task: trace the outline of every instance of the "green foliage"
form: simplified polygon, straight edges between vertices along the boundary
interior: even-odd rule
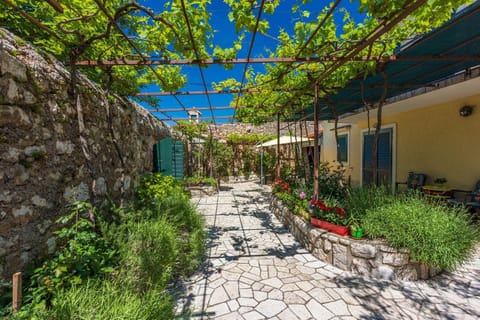
[[[12,283],[10,282],[4,282],[1,278],[0,281],[0,317],[8,315],[10,313],[12,305]]]
[[[175,191],[163,198],[156,200],[154,208],[152,209],[153,217],[166,218],[168,222],[175,226],[177,232],[176,239],[178,243],[179,253],[179,258],[176,263],[175,275],[179,275],[187,274],[197,268],[200,264],[203,252],[205,237],[203,220],[189,201],[187,196],[183,192]]]
[[[26,284],[27,290],[26,303],[15,319],[89,319],[93,318],[106,319],[169,319],[173,317],[174,304],[172,298],[166,289],[177,277],[189,274],[199,266],[202,261],[205,239],[203,219],[197,212],[182,189],[181,183],[159,175],[149,175],[144,178],[136,194],[142,199],[135,202],[133,206],[120,208],[107,201],[102,205],[100,213],[88,203],[76,203],[72,212],[57,221],[66,226],[57,232],[61,245],[53,258],[45,261],[41,267],[36,269]],[[96,226],[91,222],[95,217]]]
[[[104,2],[105,12],[99,9],[95,1],[91,0],[57,1],[64,11],[61,13],[56,11],[45,1],[23,0],[14,2],[12,6],[0,2],[0,23],[22,37],[56,56],[60,60],[69,62],[70,58],[96,60],[132,57],[132,49],[129,43],[133,43],[139,52],[133,52],[135,58],[146,53],[164,58],[177,59],[183,57],[189,59],[197,57],[193,51],[188,28],[184,28],[185,22],[182,6],[176,1],[165,3],[164,10],[156,15],[149,9],[136,3],[117,0]],[[175,91],[185,85],[186,79],[179,66],[154,66],[150,68],[141,66],[136,68],[114,68],[107,73],[101,68],[89,68],[84,70],[90,78],[105,87],[111,85],[110,89],[123,94],[131,94],[154,82],[165,91]],[[212,34],[207,9],[207,1],[185,1],[185,5],[198,53],[203,58],[209,57],[206,51]],[[23,10],[51,31],[46,31],[18,14],[19,10]],[[120,30],[129,35],[129,42],[122,36]],[[108,16],[117,20],[113,24]],[[117,23],[118,29],[112,25]]]
[[[168,222],[165,217],[155,219],[151,219],[134,224],[129,230],[128,245],[124,248],[128,251],[122,254],[125,258],[124,265],[135,284],[142,292],[154,286],[158,286],[164,288],[174,273],[174,269],[178,258],[178,254],[179,250],[177,240],[177,232],[174,225]]]
[[[182,120],[177,122],[177,124],[172,129],[183,137],[189,140],[193,140],[191,139],[196,138],[202,137],[202,135],[207,133],[208,131],[208,127],[206,123],[202,122],[199,123],[186,121]]]
[[[136,202],[143,206],[149,203],[153,200],[157,200],[163,198],[168,194],[175,190],[181,190],[181,183],[172,176],[164,176],[159,173],[145,175],[142,179],[139,186],[136,191]]]
[[[334,2],[330,2],[316,17],[304,9],[296,1],[292,7],[292,14],[298,22],[293,26],[293,33],[281,29],[278,37],[280,41],[276,49],[269,53],[271,57],[296,57],[300,55],[306,57],[314,56],[321,57],[341,57],[357,48],[358,44],[382,24],[392,20],[412,4],[403,0],[391,1],[361,0],[359,9],[365,13],[363,21],[352,20],[350,12],[343,8],[339,10],[343,15],[343,26],[339,27],[333,16],[327,17],[327,12]],[[316,64],[310,64],[294,66],[286,64],[274,64],[267,66],[264,71],[257,72],[251,71],[247,77],[246,88],[260,88],[260,92],[242,94],[238,99],[238,104],[246,107],[237,110],[236,118],[246,122],[261,123],[270,120],[279,113],[282,118],[291,118],[294,114],[311,107],[313,103],[312,91],[316,80],[336,63],[329,61]],[[444,1],[436,0],[425,3],[371,45],[358,52],[358,56],[391,56],[398,44],[435,28],[449,19],[456,8],[472,1],[468,0]],[[342,65],[321,81],[320,86],[324,89],[319,92],[321,98],[339,88],[344,87],[348,81],[356,77],[377,72],[377,63],[372,61],[351,61]],[[295,90],[285,92],[278,92],[277,88],[290,88]],[[313,34],[321,20],[322,26],[314,36]],[[251,18],[241,16],[246,20],[246,26]],[[258,112],[260,106],[262,112]]]
[[[389,204],[394,200],[394,196],[384,187],[371,186],[351,188],[346,196],[343,200],[343,204],[348,210],[351,220],[350,225],[356,226],[360,226],[366,214],[367,210],[374,210],[379,207]]]
[[[208,177],[202,177],[196,176],[194,177],[188,177],[184,179],[184,183],[187,185],[196,185],[205,184],[216,187],[218,184],[216,179]]]
[[[335,225],[346,226],[350,225],[350,218],[348,214],[336,198],[328,197],[327,198],[316,200],[312,200],[308,203],[313,210],[313,216],[319,219],[335,224]]]
[[[110,242],[114,243],[121,248],[121,252],[138,252],[138,248],[144,248],[141,246],[133,249],[132,245],[150,239],[156,229],[163,228],[169,232],[163,235],[162,241],[157,241],[158,246],[164,243],[163,247],[171,246],[173,251],[177,252],[174,265],[171,269],[171,277],[188,274],[200,265],[204,247],[205,237],[203,220],[189,201],[188,197],[183,191],[180,184],[177,180],[171,188],[160,197],[155,193],[145,192],[144,188],[152,188],[151,184],[142,184],[136,193],[143,195],[142,201],[136,202],[135,207],[130,211],[114,210],[115,219],[105,223],[102,229],[108,229]],[[125,256],[125,263],[130,264],[135,261],[137,268],[142,265],[136,260],[129,256]],[[160,186],[171,177],[157,176]],[[174,234],[175,244],[169,242],[169,236]],[[165,250],[160,247],[154,250]],[[151,266],[147,262],[144,266]],[[144,179],[149,180],[149,175]],[[171,262],[170,258],[166,259]]]
[[[48,303],[57,291],[75,285],[81,284],[90,277],[95,276],[104,276],[113,271],[112,265],[115,259],[116,251],[106,246],[104,239],[97,234],[91,220],[95,215],[95,210],[90,204],[81,202],[75,202],[72,212],[66,216],[56,221],[65,226],[55,233],[59,239],[66,244],[57,252],[55,256],[45,261],[42,266],[34,270],[31,280],[33,284],[29,289],[29,294],[35,302],[45,301]]]
[[[85,285],[79,286],[74,286],[68,289],[59,292],[58,296],[53,302],[52,308],[46,318],[53,319],[137,319],[142,320],[163,319],[165,320],[173,318],[173,303],[170,296],[161,290],[153,288],[144,294],[139,294],[120,281],[100,280],[90,280]]]
[[[232,166],[234,159],[234,154],[232,146],[215,140],[213,140],[213,151],[214,157],[213,155],[214,167],[214,173],[216,177],[224,177],[232,175]]]
[[[320,164],[319,169],[319,183],[318,198],[330,198],[341,199],[345,198],[347,191],[347,185],[344,179],[345,167],[339,166],[334,167],[330,163],[325,162]]]
[[[447,179],[445,178],[436,178],[434,181],[434,183],[438,185],[442,185],[446,183],[447,181]]]
[[[273,135],[258,134],[254,133],[242,134],[236,133],[232,133],[226,136],[227,143],[234,144],[252,145],[258,143],[259,141],[266,140],[270,140],[276,137]]]
[[[470,255],[474,247],[475,243],[479,241],[479,235],[478,228],[469,223],[469,219],[463,209],[449,207],[445,204],[429,202],[419,196],[401,195],[390,203],[368,210],[363,221],[363,226],[367,235],[371,238],[385,238],[390,245],[397,248],[407,248],[410,252],[410,256],[416,260],[440,269],[452,270],[466,260]]]
[[[252,170],[252,161],[253,163],[255,159],[255,155],[253,151],[251,150],[245,150],[242,154],[242,158],[243,168],[242,168],[244,175],[249,176]]]
[[[248,31],[253,32],[257,23],[257,19],[255,14],[253,10],[252,11],[252,6],[257,5],[257,1],[246,1],[224,0],[225,3],[231,7],[231,11],[228,15],[229,20],[235,24],[235,28],[237,33],[244,29]],[[276,7],[279,5],[280,1],[278,0],[274,0],[265,3],[263,11],[267,14],[273,14]],[[258,27],[258,32],[265,34],[269,27],[268,21],[264,20],[260,20]]]
[[[214,45],[214,31],[211,26],[209,8],[211,1],[204,0],[168,1],[163,4],[162,9],[154,12],[137,2],[114,0],[104,2],[105,10],[99,10],[96,0],[57,0],[64,12],[58,12],[45,1],[19,0],[0,3],[0,24],[66,62],[72,59],[97,60],[129,58],[142,60],[146,56],[174,59],[235,58],[244,45],[247,34],[255,30],[261,34],[267,34],[269,24],[265,17],[274,13],[281,0],[264,1],[261,19],[257,22],[257,10],[261,1],[231,0],[224,1],[229,8],[227,14],[238,36],[224,47]],[[303,7],[310,1],[292,2],[290,12],[295,23],[291,31],[284,29],[278,30],[278,46],[272,50],[267,49],[262,56],[283,57],[324,57],[341,58],[351,52],[377,28],[392,21],[414,3],[403,0],[387,1],[363,0],[359,2],[360,12],[364,13],[362,21],[355,21],[352,14],[344,7],[335,11],[343,15],[342,28],[337,25],[339,19],[329,14],[333,1],[319,8],[317,15]],[[247,70],[244,88],[259,88],[260,92],[248,93],[233,97],[238,105],[247,106],[237,110],[236,119],[257,123],[269,121],[278,114],[284,119],[312,105],[311,94],[314,82],[337,62],[326,61],[321,63],[296,65],[280,63],[266,65],[262,71]],[[188,82],[186,72],[181,67],[169,65],[145,66],[137,65],[133,68],[113,68],[104,73],[103,67],[85,68],[84,72],[103,87],[124,95],[130,95],[151,84],[159,86],[162,91],[176,91]],[[456,8],[472,2],[471,0],[432,0],[425,3],[370,45],[358,52],[357,56],[372,56],[391,55],[398,44],[437,27],[449,19]],[[344,86],[349,80],[359,76],[376,72],[378,63],[371,61],[349,61],[323,79],[321,96]],[[239,81],[229,79],[217,85],[223,89],[239,87]],[[21,16],[18,12],[24,12],[43,24],[43,29]],[[279,87],[293,89],[287,92],[278,92]],[[149,103],[158,104],[157,99],[144,99]],[[186,28],[186,14],[191,28]],[[233,68],[232,64],[226,63],[225,68]],[[128,35],[127,42],[121,31]],[[132,50],[130,43],[137,49]]]
[[[273,176],[275,175],[276,155],[274,151],[270,150],[264,150],[263,153],[263,161],[264,175],[269,175]],[[257,153],[255,162],[257,168],[257,172],[261,172],[261,164],[262,160],[261,157],[262,157],[260,153]]]
[[[46,156],[46,151],[40,149],[38,150],[33,151],[31,155],[34,160],[40,160],[45,158]]]

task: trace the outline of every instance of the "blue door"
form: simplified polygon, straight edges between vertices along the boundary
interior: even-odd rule
[[[373,130],[370,135],[367,132],[363,134],[363,150],[362,173],[362,180],[364,185],[368,185],[372,184],[388,186],[389,188],[392,184],[393,176],[393,128],[381,129],[379,133],[378,152],[377,160],[378,166],[378,176],[377,181],[374,181],[372,168],[373,160],[373,150],[374,134]]]

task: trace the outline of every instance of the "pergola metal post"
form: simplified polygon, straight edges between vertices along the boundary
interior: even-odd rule
[[[280,114],[281,113],[277,112],[277,137],[276,156],[276,179],[279,179],[281,175],[280,164]]]
[[[315,200],[318,200],[319,178],[319,159],[318,144],[319,146],[318,139],[318,127],[319,116],[318,112],[319,106],[319,99],[318,94],[319,84],[316,80],[314,87],[314,178],[313,195]]]
[[[260,184],[263,185],[265,184],[264,167],[263,163],[264,151],[262,146],[260,155],[261,159],[260,176]]]

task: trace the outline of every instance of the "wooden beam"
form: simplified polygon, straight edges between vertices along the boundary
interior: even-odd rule
[[[17,313],[20,310],[22,302],[22,273],[20,272],[16,272],[18,273],[13,274],[12,285],[12,310],[13,314]]]

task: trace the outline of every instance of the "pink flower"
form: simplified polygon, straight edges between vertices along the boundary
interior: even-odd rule
[[[301,191],[299,195],[300,199],[304,200],[305,198],[306,200],[307,196],[305,192],[303,191]]]

